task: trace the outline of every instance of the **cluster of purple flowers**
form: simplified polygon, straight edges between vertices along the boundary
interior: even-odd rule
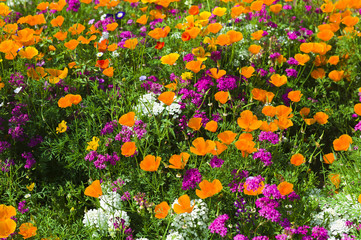
[[[213,78],[207,75],[202,77],[194,84],[195,89],[196,87],[197,92],[199,92],[203,94],[207,92],[214,84],[212,79]]]
[[[26,83],[24,81],[24,77],[20,72],[16,72],[13,74],[11,74],[9,82],[10,84],[17,87],[21,87],[25,88],[26,87]]]
[[[237,83],[239,79],[238,77],[230,75],[226,75],[216,80],[217,81],[217,85],[218,91],[230,91],[237,88]]]
[[[6,149],[10,148],[11,145],[6,141],[0,141],[0,153],[4,152]]]
[[[43,137],[39,135],[36,135],[36,136],[30,139],[28,145],[30,147],[34,147],[43,142]]]
[[[191,100],[189,101],[197,107],[197,108],[200,107],[200,106],[202,102],[202,95],[200,93],[196,93],[194,90],[190,90],[186,88],[183,88],[179,90],[178,94],[183,96],[181,97],[182,101],[182,102],[186,102],[183,100]]]
[[[253,159],[260,159],[264,164],[264,166],[268,166],[272,165],[272,156],[270,152],[269,152],[265,149],[259,149],[255,154],[254,152]]]
[[[9,124],[10,122],[11,126],[8,131],[8,134],[11,134],[12,138],[17,141],[24,141],[25,137],[24,129],[21,127],[23,126],[29,121],[29,117],[27,113],[23,113],[22,110],[27,106],[24,104],[18,104],[13,108],[11,112],[12,116],[9,120]]]
[[[231,173],[233,175],[233,179],[230,184],[229,182],[230,191],[234,193],[235,192],[242,192],[243,190],[244,189],[242,180],[245,178],[247,178],[249,174],[248,175],[248,171],[244,170],[238,171],[237,169],[233,169]]]
[[[227,234],[227,226],[226,228],[225,223],[229,218],[227,214],[225,214],[218,216],[210,225],[208,228],[209,228],[211,233],[216,233],[223,237],[225,237]]]
[[[80,7],[80,5],[81,5],[79,0],[67,0],[66,2],[68,3],[68,7],[67,7],[66,11],[69,11],[78,12],[78,11]]]
[[[114,222],[113,224],[115,229],[119,230],[126,236],[126,240],[134,240],[133,235],[132,236],[133,230],[131,228],[126,226],[125,224],[125,220],[118,217],[115,217]]]
[[[147,132],[146,128],[147,126],[148,125],[141,120],[136,120],[134,126],[131,128],[127,126],[122,126],[122,130],[116,135],[115,140],[123,142],[130,142],[132,136],[133,138],[134,134],[139,138],[137,139],[142,139]]]
[[[202,177],[198,169],[196,168],[192,169],[187,170],[184,176],[182,184],[182,190],[187,191],[185,190],[191,189],[195,189],[199,182],[200,183],[202,181]]]
[[[36,161],[31,152],[25,152],[21,155],[25,160],[26,158],[26,162],[24,168],[30,169],[36,162]]]
[[[106,154],[106,155],[99,154],[95,151],[90,151],[85,157],[84,159],[87,161],[93,162],[94,166],[98,169],[104,169],[107,167],[105,163],[108,162],[112,165],[114,166],[120,159],[116,152],[113,152],[113,155]]]
[[[225,160],[221,160],[223,159],[216,157],[218,156],[214,156],[210,161],[210,166],[213,168],[219,168],[223,165],[224,161]]]
[[[18,211],[22,214],[23,214],[29,211],[29,208],[25,208],[26,200],[19,202],[18,207]]]
[[[117,125],[117,121],[116,120],[112,120],[114,121],[108,122],[106,123],[104,127],[101,131],[100,135],[104,136],[104,135],[113,133],[114,129]]]
[[[10,159],[7,159],[3,161],[0,161],[0,165],[2,173],[3,172],[9,172],[10,170],[10,166],[14,166],[15,164],[14,160]]]

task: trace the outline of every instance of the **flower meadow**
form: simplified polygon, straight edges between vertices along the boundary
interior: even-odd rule
[[[0,0],[0,169],[0,239],[38,239],[45,240],[68,239],[185,240],[191,239],[276,240],[296,239],[305,240],[345,239],[361,239],[361,59],[360,0],[185,0],[110,0],[8,1]]]

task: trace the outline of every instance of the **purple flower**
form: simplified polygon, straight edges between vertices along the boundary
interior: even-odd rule
[[[183,57],[183,61],[188,62],[195,60],[194,59],[194,55],[191,53],[188,54]]]
[[[217,85],[218,91],[230,91],[236,88],[237,88],[237,84],[238,78],[234,76],[230,75],[226,75],[216,80],[217,81]]]
[[[264,178],[260,175],[259,175],[255,177],[248,177],[245,182],[245,185],[247,185],[247,190],[252,191],[256,191],[261,185],[262,181],[264,181]]]
[[[271,132],[267,132],[261,131],[258,137],[258,140],[261,141],[267,141],[273,144],[277,144],[279,143],[279,139],[278,134]]]
[[[218,216],[213,222],[212,222],[208,228],[209,228],[211,233],[216,233],[223,237],[225,237],[227,234],[227,227],[225,227],[225,223],[229,218],[227,214],[226,214]]]
[[[10,166],[14,166],[15,164],[14,160],[10,159],[7,159],[2,162],[0,162],[1,170],[4,172],[9,172],[10,170]]]
[[[117,125],[117,121],[116,120],[112,120],[114,121],[108,122],[106,123],[103,129],[102,129],[100,134],[103,136],[107,134],[109,134],[113,133],[114,129]]]
[[[358,122],[354,128],[355,131],[359,130],[360,132],[361,130],[361,120],[359,123]]]
[[[0,141],[0,153],[4,152],[6,149],[10,148],[11,145],[6,141]]]
[[[284,70],[286,71],[288,77],[293,77],[297,78],[298,72],[296,69],[293,69],[292,68]]]
[[[184,176],[182,184],[182,190],[186,190],[196,188],[197,185],[202,181],[202,177],[198,169],[196,167],[195,169],[191,169],[187,170]]]
[[[266,149],[259,149],[258,152],[254,153],[253,158],[254,159],[260,159],[264,164],[264,166],[268,166],[272,165],[272,157],[270,152],[266,151]]]
[[[26,200],[19,202],[18,207],[18,211],[22,214],[23,214],[29,211],[29,208],[25,208]]]
[[[25,160],[26,158],[26,163],[24,167],[25,168],[30,169],[36,162],[31,152],[25,152],[21,155]]]
[[[276,199],[282,199],[284,198],[281,194],[277,188],[277,186],[275,184],[271,185],[266,184],[264,189],[263,192],[262,192],[265,197]]]
[[[136,120],[134,125],[133,128],[133,129],[135,133],[138,138],[138,139],[142,139],[143,137],[147,132],[146,128],[147,126],[148,125],[141,120]]]
[[[248,177],[248,171],[245,170],[239,171],[237,169],[233,169],[231,173],[233,175],[233,179],[232,182],[227,186],[231,187],[230,191],[233,192],[242,192],[244,188],[243,185],[244,185],[242,182],[243,179]]]
[[[206,115],[206,112],[201,112],[198,110],[197,109],[193,117],[196,118],[202,118],[202,123],[204,127],[209,121],[209,120]]]
[[[194,87],[198,90],[196,91],[204,94],[211,86],[214,86],[214,84],[211,77],[209,76],[205,76],[198,79],[198,80],[194,85]]]
[[[266,236],[257,236],[253,238],[251,239],[253,240],[268,240],[270,239]]]
[[[130,140],[133,135],[132,129],[130,127],[126,126],[122,126],[122,130],[116,135],[115,140],[125,142],[123,143],[128,142],[132,141]]]
[[[66,10],[67,11],[79,12],[78,11],[79,9],[81,4],[80,4],[79,0],[67,0],[68,6]]]
[[[312,230],[312,234],[311,236],[315,238],[317,240],[327,240],[328,238],[328,232],[325,228],[317,226],[315,226]]]
[[[245,236],[240,234],[238,234],[232,239],[237,240],[248,240],[248,237]]]
[[[223,165],[224,161],[216,156],[215,156],[210,160],[210,164],[212,168],[219,168]]]
[[[42,136],[38,135],[30,139],[29,143],[28,144],[29,147],[34,147],[42,142],[43,142],[43,140]]]
[[[295,59],[292,57],[290,57],[287,61],[288,64],[291,65],[297,65],[295,66],[299,65],[299,62]]]

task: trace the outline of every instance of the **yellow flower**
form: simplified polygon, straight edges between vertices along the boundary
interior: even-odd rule
[[[34,181],[33,183],[25,187],[30,191],[32,191],[34,189],[35,185]]]
[[[62,133],[66,131],[67,130],[67,126],[66,123],[68,123],[63,120],[60,124],[59,122],[57,129],[56,127],[56,131],[57,135],[58,133]]]
[[[183,78],[181,79],[188,80],[189,80],[193,78],[193,74],[190,72],[185,72],[183,73],[182,73],[181,77]]]
[[[99,138],[98,138],[94,136],[92,139],[92,141],[88,142],[88,146],[87,146],[86,150],[91,150],[96,151],[99,145],[98,141],[99,142],[100,141]]]

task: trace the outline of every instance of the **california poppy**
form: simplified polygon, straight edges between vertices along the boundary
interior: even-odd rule
[[[73,35],[82,33],[85,29],[85,26],[79,23],[75,23],[77,24],[73,24],[69,29],[68,32],[69,32]]]
[[[216,79],[218,79],[222,77],[226,74],[226,71],[224,70],[219,70],[216,68],[212,68],[208,70],[212,73],[211,74],[210,76]]]
[[[61,41],[65,40],[67,36],[67,32],[64,32],[60,31],[58,32],[52,36],[56,38],[60,41]]]
[[[262,125],[262,121],[258,120],[257,116],[253,114],[250,110],[246,110],[241,113],[241,118],[240,116],[237,120],[238,125],[243,129],[247,132],[250,132],[257,129]]]
[[[338,189],[341,181],[340,175],[338,174],[330,174],[329,177],[331,181],[331,182],[336,188],[337,189]]]
[[[335,160],[335,157],[333,153],[329,153],[323,156],[324,163],[328,164],[332,164]]]
[[[258,30],[260,31],[257,31],[251,34],[252,38],[250,39],[255,40],[260,40],[263,36],[264,31],[262,30]]]
[[[358,197],[358,202],[361,203],[361,193]]]
[[[175,95],[175,93],[173,92],[169,92],[169,91],[167,92],[163,92],[163,93],[159,95],[158,100],[159,100],[168,106],[169,106],[173,103]]]
[[[328,76],[329,78],[336,82],[340,81],[344,76],[344,71],[340,71],[334,70],[332,71],[328,74]]]
[[[162,64],[172,65],[176,62],[180,55],[177,53],[171,53],[169,54],[164,56],[160,59]]]
[[[195,147],[190,147],[190,151],[195,154],[198,155],[203,156],[215,149],[216,145],[215,142],[214,142],[210,140],[205,141],[203,137],[198,137],[200,138],[196,138],[192,143],[192,145]]]
[[[354,105],[354,111],[357,115],[361,116],[361,103],[358,103]]]
[[[155,206],[154,213],[155,211],[155,217],[159,219],[161,219],[165,218],[168,214],[169,210],[171,209],[167,202],[163,201],[163,202]]]
[[[191,118],[188,123],[188,127],[189,127],[195,131],[197,131],[201,128],[202,124],[202,118]]]
[[[61,27],[64,21],[64,17],[62,16],[57,16],[57,17],[51,20],[51,22],[50,22],[53,27]]]
[[[126,142],[122,145],[121,150],[121,154],[124,156],[129,157],[135,154],[137,147],[136,149],[136,145],[135,142]]]
[[[134,50],[138,43],[138,42],[137,38],[132,38],[134,39],[130,39],[126,40],[123,46],[126,48],[133,50]]]
[[[206,180],[204,180],[198,184],[201,190],[196,189],[196,195],[202,199],[204,199],[212,196],[220,192],[223,188],[221,182],[217,179],[213,180],[213,182],[210,182]]]
[[[217,15],[215,16],[221,17],[226,13],[227,9],[227,8],[216,7],[212,12],[212,14]]]
[[[92,184],[87,187],[84,192],[85,195],[88,196],[92,197],[97,198],[101,196],[102,196],[102,191],[101,187],[100,182],[99,180],[96,180],[92,182]]]
[[[308,53],[312,52],[312,51],[314,47],[314,43],[302,43],[300,46],[300,51],[305,52],[303,53]]]
[[[205,68],[205,65],[202,65],[202,61],[189,61],[186,65],[186,69],[193,71],[194,73],[198,73],[200,70]]]
[[[243,37],[242,33],[234,30],[229,30],[226,34],[229,38],[231,44],[242,40],[243,38]]]
[[[289,92],[287,97],[293,102],[299,102],[301,98],[304,95],[300,93],[302,92],[300,91],[296,90],[298,91],[291,91]]]
[[[106,30],[109,31],[113,31],[118,27],[118,23],[114,22],[115,23],[111,23],[107,25],[106,26]]]
[[[285,196],[293,192],[294,191],[293,189],[294,185],[285,181],[283,182],[281,182],[277,187],[277,188],[281,194],[281,195]]]
[[[325,73],[324,69],[320,68],[318,68],[314,70],[311,72],[311,77],[315,79],[321,79],[325,77]]]
[[[125,114],[120,117],[118,122],[122,125],[128,126],[129,127],[133,127],[133,126],[135,122],[135,113],[133,112],[127,112],[129,113]]]
[[[151,172],[157,171],[160,164],[161,158],[162,157],[156,157],[152,155],[147,155],[140,163],[140,168],[145,171],[153,171]]]
[[[221,104],[225,104],[229,99],[229,93],[225,91],[221,91],[217,92],[214,96],[216,101],[220,102]]]
[[[332,65],[337,65],[339,61],[339,56],[331,56],[328,60],[327,62]]]
[[[219,23],[212,23],[210,24],[209,24],[207,28],[209,32],[216,34],[217,33],[222,29],[222,25]]]
[[[291,163],[292,164],[296,166],[298,166],[304,163],[305,163],[305,159],[303,155],[299,153],[298,153],[296,154],[295,154],[292,156],[290,161]]]
[[[340,137],[333,141],[333,146],[335,151],[347,151],[349,148],[350,144],[352,144],[352,139],[349,135],[345,134],[344,134],[340,136]]]
[[[252,66],[248,67],[242,67],[241,70],[241,75],[247,78],[247,79],[251,77],[253,74],[255,70]]]
[[[217,128],[218,128],[218,124],[217,122],[212,120],[213,121],[210,121],[206,124],[205,129],[211,132],[216,132]]]
[[[16,214],[16,210],[15,208],[11,206],[7,206],[3,204],[1,204],[0,207],[0,238],[6,238],[15,231],[16,227],[16,222],[10,217],[14,217]]]
[[[257,45],[252,45],[248,48],[249,49],[247,50],[253,54],[258,54],[262,48],[261,46]]]
[[[325,113],[321,112],[317,112],[314,116],[313,118],[320,124],[322,125],[327,123],[328,121],[329,116]]]
[[[165,43],[163,42],[156,42],[156,44],[155,49],[160,50],[164,47]]]
[[[283,129],[281,130],[286,129],[290,127],[293,126],[293,122],[289,118],[284,116],[281,116],[273,122],[275,122],[277,124],[278,128]]]
[[[216,45],[217,44],[221,46],[229,45],[231,44],[231,40],[229,35],[225,34],[221,34],[217,37],[216,41]]]
[[[320,31],[317,35],[318,38],[326,42],[327,41],[329,41],[334,35],[334,33],[330,30],[324,30]]]
[[[188,11],[189,14],[192,15],[198,15],[199,11],[199,7],[195,5],[193,5],[193,7],[192,5]]]
[[[18,234],[23,236],[23,239],[26,239],[32,237],[36,235],[37,227],[33,226],[33,224],[31,223],[24,223],[19,227],[19,231]]]
[[[187,152],[183,152],[179,155],[172,155],[170,159],[169,160],[170,164],[173,164],[169,166],[169,168],[178,169],[184,169],[184,168],[187,163],[190,156]]]
[[[296,54],[295,57],[295,61],[296,59],[298,63],[303,66],[304,64],[310,60],[310,59],[309,55],[305,54]]]
[[[42,2],[38,4],[37,7],[38,10],[43,11],[47,9],[49,5],[49,3],[47,2]]]
[[[109,59],[104,59],[106,60],[97,60],[95,67],[100,67],[101,69],[105,69],[109,67]]]
[[[173,209],[176,214],[189,213],[191,213],[192,212],[195,205],[194,203],[193,206],[191,206],[190,199],[188,195],[186,194],[178,198],[178,203],[174,204]]]
[[[277,4],[270,6],[270,11],[276,14],[280,12],[282,9],[282,5],[280,4]]]
[[[70,100],[70,98],[63,97],[59,99],[58,102],[58,107],[62,108],[66,108],[72,106],[72,104]]]
[[[233,133],[232,131],[225,131],[221,133],[220,133],[217,135],[218,139],[219,139],[225,144],[229,145],[234,141],[236,136],[237,136],[237,133]]]
[[[113,77],[114,73],[114,68],[112,67],[108,67],[110,68],[105,68],[107,69],[103,70],[103,74],[109,77]]]
[[[271,76],[271,80],[269,82],[276,86],[277,87],[279,87],[287,83],[287,77],[284,75],[274,74]]]
[[[38,50],[36,48],[32,47],[26,47],[25,49],[21,49],[19,52],[19,55],[23,58],[31,59],[35,56],[38,55]]]
[[[309,115],[310,111],[310,108],[304,107],[299,111],[301,112],[299,112],[302,117],[303,118]]]
[[[156,28],[152,30],[148,33],[148,35],[157,40],[159,40],[161,38],[165,38],[168,34],[170,32],[170,28],[171,27],[167,26],[163,28]]]
[[[74,39],[71,40],[65,43],[64,44],[65,47],[71,50],[74,50],[78,45],[79,43],[80,42]]]

